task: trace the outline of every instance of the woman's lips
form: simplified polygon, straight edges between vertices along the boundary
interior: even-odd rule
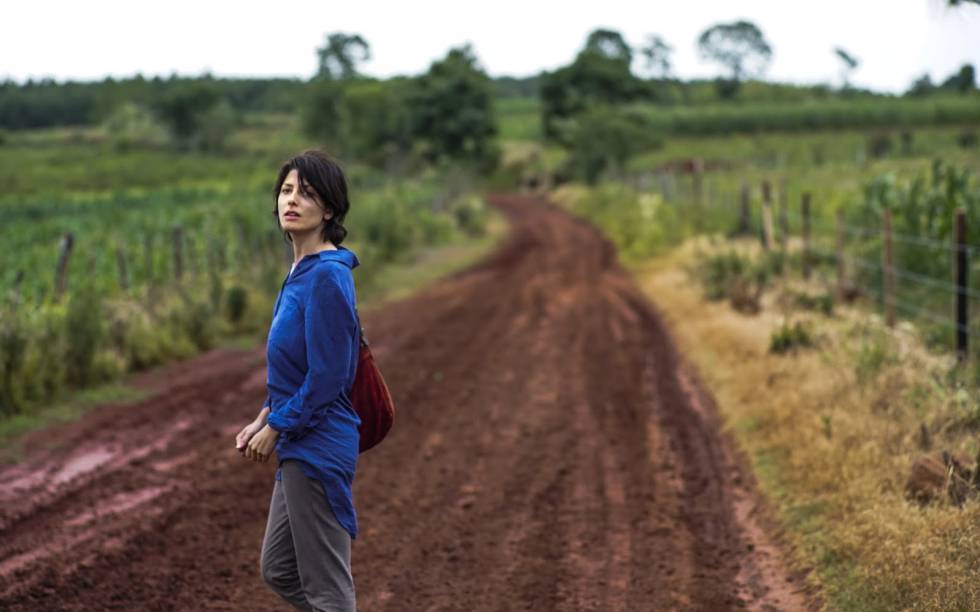
[[[283,216],[286,218],[299,218],[299,216],[298,214],[288,213]]]

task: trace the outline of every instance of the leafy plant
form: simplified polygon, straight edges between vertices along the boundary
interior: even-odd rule
[[[802,348],[812,347],[814,343],[812,335],[809,326],[800,321],[793,323],[784,322],[774,330],[771,336],[769,351],[776,354],[784,354]]]

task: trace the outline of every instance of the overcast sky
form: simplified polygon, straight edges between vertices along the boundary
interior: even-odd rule
[[[417,0],[384,2],[371,0],[270,2],[210,0],[154,2],[93,0],[53,2],[3,0],[0,17],[0,79],[54,78],[60,81],[158,75],[196,75],[208,70],[216,76],[291,76],[307,78],[315,71],[315,49],[329,32],[359,33],[370,43],[372,58],[361,71],[377,77],[420,73],[450,48],[470,41],[482,65],[492,75],[524,76],[570,63],[591,29],[601,27],[619,30],[630,44],[641,45],[649,34],[661,34],[674,48],[675,73],[683,78],[716,76],[722,69],[699,58],[696,48],[697,35],[714,23],[746,18],[759,26],[773,48],[773,59],[765,75],[769,80],[840,84],[840,64],[831,49],[841,46],[862,62],[851,78],[855,85],[891,92],[903,92],[915,78],[927,72],[938,82],[968,61],[980,69],[980,7],[969,4],[950,10],[943,0],[702,0],[695,3],[615,0],[567,1],[500,0],[480,2]]]

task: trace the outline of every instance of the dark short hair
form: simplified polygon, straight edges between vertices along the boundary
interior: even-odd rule
[[[273,211],[278,228],[282,230],[278,213],[278,199],[283,183],[291,170],[297,170],[300,185],[307,184],[311,187],[323,202],[333,213],[331,217],[324,225],[321,231],[322,239],[328,240],[336,246],[340,245],[348,234],[343,225],[344,219],[350,208],[347,179],[339,163],[320,150],[308,150],[287,160],[280,168],[274,191],[274,206]],[[291,242],[288,232],[284,232],[285,238]]]

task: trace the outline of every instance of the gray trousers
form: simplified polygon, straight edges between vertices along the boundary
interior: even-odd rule
[[[319,611],[353,612],[357,609],[350,560],[351,541],[349,534],[337,521],[319,482],[306,476],[298,462],[287,460],[281,463],[281,480],[275,482],[261,555],[261,570],[263,578],[278,595],[300,610]]]

